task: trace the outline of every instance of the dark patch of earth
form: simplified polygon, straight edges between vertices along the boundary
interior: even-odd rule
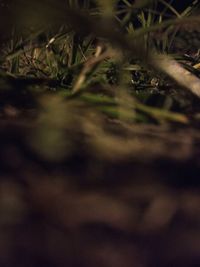
[[[89,142],[87,138],[80,142],[73,138],[72,142],[76,142],[78,148],[58,162],[50,161],[37,154],[28,144],[29,136],[36,130],[34,123],[9,118],[0,120],[0,200],[0,266],[5,267],[22,266],[61,267],[65,266],[76,267],[98,266],[103,267],[139,267],[172,266],[191,267],[200,265],[200,163],[199,159],[200,137],[199,130],[188,126],[180,128],[167,128],[160,126],[135,125],[133,130],[127,128],[123,138],[135,139],[146,145],[140,147],[123,157],[110,157],[98,156],[93,152],[89,151]],[[117,134],[123,135],[123,126],[111,122],[111,126]]]

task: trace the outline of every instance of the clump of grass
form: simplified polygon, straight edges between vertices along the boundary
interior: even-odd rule
[[[199,82],[196,76],[184,70],[182,65],[176,63],[177,74],[173,73],[174,60],[167,55],[176,40],[177,28],[180,24],[200,21],[197,16],[190,16],[194,7],[190,6],[180,13],[171,5],[165,1],[144,1],[132,3],[128,1],[66,1],[62,4],[51,0],[47,6],[46,1],[38,2],[31,2],[28,6],[21,0],[16,10],[17,16],[21,15],[20,21],[16,24],[9,46],[4,51],[4,55],[1,59],[2,65],[6,71],[1,77],[14,80],[22,79],[26,80],[27,87],[35,83],[38,87],[38,82],[43,82],[57,93],[58,92],[67,90],[67,94],[74,98],[82,96],[89,91],[100,101],[103,96],[103,103],[106,95],[113,96],[116,111],[111,114],[119,114],[119,106],[124,102],[123,97],[130,103],[129,111],[133,112],[133,117],[141,112],[147,114],[146,120],[148,121],[148,116],[153,116],[159,123],[165,119],[174,120],[179,117],[173,114],[170,109],[172,105],[165,105],[165,111],[143,106],[146,101],[139,103],[144,89],[151,95],[152,90],[159,93],[159,86],[163,85],[165,91],[167,74],[196,95],[200,94]],[[187,73],[187,78],[183,82],[180,78],[182,72]],[[38,13],[38,21],[35,16],[31,11],[33,7]],[[163,4],[163,9],[158,11],[158,3]],[[137,72],[139,76],[138,81],[133,77]],[[106,105],[103,110],[111,110]],[[182,117],[179,121],[187,121]],[[42,15],[46,8],[45,16]],[[164,54],[161,58],[160,53]],[[150,70],[153,66],[154,71]],[[135,90],[139,93],[134,94]]]

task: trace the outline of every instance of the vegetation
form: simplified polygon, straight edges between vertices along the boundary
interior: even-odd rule
[[[4,267],[19,266],[59,266],[99,266],[103,267],[124,266],[194,266],[193,263],[200,263],[199,258],[199,179],[200,167],[199,162],[200,78],[200,58],[199,1],[186,1],[178,6],[177,1],[153,0],[82,0],[55,0],[17,1],[13,0],[8,3],[0,1],[1,8],[0,101],[0,180],[0,232],[3,237],[0,243],[0,265]]]

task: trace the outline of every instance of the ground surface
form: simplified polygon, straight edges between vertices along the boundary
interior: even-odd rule
[[[18,266],[22,267],[42,266],[49,267],[76,266],[123,267],[172,266],[191,267],[200,265],[200,180],[200,162],[199,158],[200,146],[200,134],[197,127],[185,126],[150,126],[141,124],[129,127],[114,120],[107,122],[109,133],[115,133],[118,143],[114,148],[102,143],[104,150],[114,149],[111,153],[92,148],[91,139],[94,140],[95,133],[86,134],[75,129],[69,135],[69,129],[65,129],[66,138],[76,145],[72,152],[56,162],[41,155],[30,143],[32,136],[36,134],[38,125],[34,114],[29,120],[16,116],[16,110],[9,107],[0,120],[0,160],[1,164],[0,173],[0,236],[0,266],[5,267]],[[131,151],[121,150],[122,146],[132,147]]]

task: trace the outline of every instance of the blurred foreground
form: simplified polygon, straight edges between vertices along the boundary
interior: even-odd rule
[[[4,111],[9,118],[5,119],[5,114],[0,122],[0,165],[0,215],[0,266],[5,267],[19,266],[24,267],[42,266],[49,267],[75,266],[84,267],[92,266],[107,267],[120,267],[175,266],[188,267],[200,265],[200,184],[199,180],[200,168],[199,155],[200,135],[198,131],[187,126],[177,127],[164,126],[146,125],[131,125],[114,120],[109,120],[90,109],[83,106],[76,107],[75,103],[64,109],[58,97],[54,98],[49,97],[47,106],[37,113],[31,111],[21,119],[19,114],[8,108]],[[57,103],[60,108],[54,109],[53,113],[47,107],[51,101]]]

